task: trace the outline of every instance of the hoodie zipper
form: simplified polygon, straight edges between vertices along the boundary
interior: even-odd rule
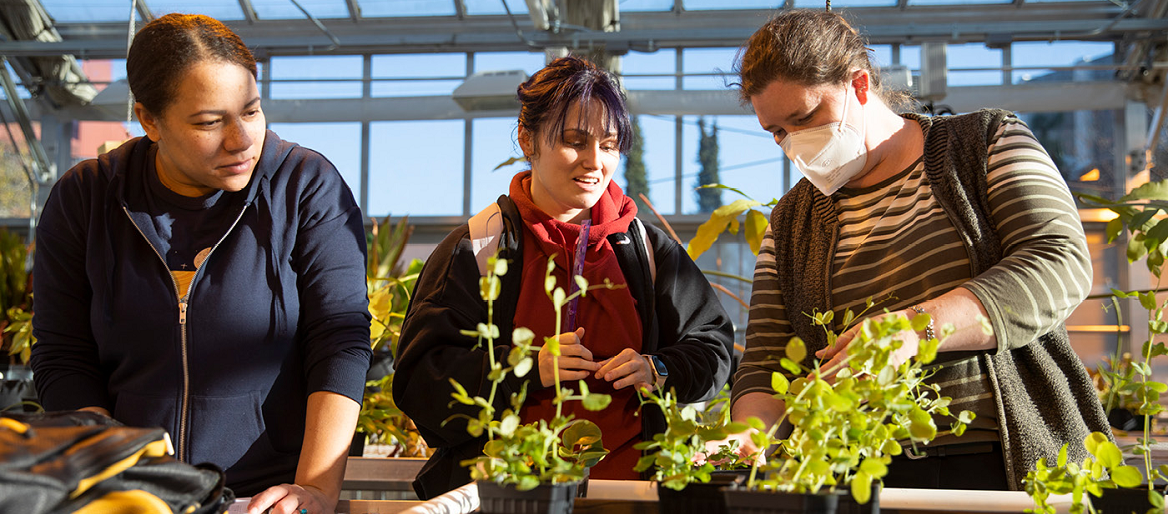
[[[190,377],[188,351],[188,344],[187,321],[191,293],[193,289],[198,270],[188,286],[187,294],[180,297],[177,280],[173,276],[165,259],[134,220],[130,214],[127,207],[123,205],[123,210],[131,223],[159,258],[171,281],[175,296],[179,298],[179,308],[180,348],[182,367],[182,392],[178,440],[177,459],[186,462],[186,431],[189,415],[189,401]],[[209,259],[215,250],[235,228],[251,202],[245,204],[231,225],[221,238],[211,248],[204,262]]]

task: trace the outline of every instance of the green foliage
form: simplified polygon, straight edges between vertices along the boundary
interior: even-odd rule
[[[20,154],[14,151],[9,144],[0,143],[0,217],[25,218],[30,217],[32,200],[36,194],[36,188],[31,183]]]
[[[930,442],[937,435],[934,415],[954,417],[951,431],[959,436],[975,415],[967,410],[953,416],[948,407],[951,398],[941,396],[939,386],[925,382],[929,374],[922,367],[931,360],[924,352],[898,365],[893,364],[893,355],[904,343],[897,335],[928,323],[928,314],[918,314],[911,320],[900,315],[871,317],[864,319],[854,340],[849,344],[846,358],[830,369],[802,364],[808,355],[805,344],[796,337],[788,342],[781,364],[798,378],[791,380],[779,373],[773,373],[776,396],[787,407],[782,419],[767,429],[756,417],[748,421],[758,431],[752,434],[752,441],[760,448],[777,447],[765,464],[752,471],[748,487],[802,493],[849,488],[856,501],[863,503],[870,501],[871,485],[885,475],[892,456],[902,454],[901,440],[914,446]],[[776,439],[773,434],[785,419],[794,427],[787,439]],[[813,313],[812,320],[827,331],[833,318],[829,313]],[[936,346],[937,340],[921,341],[921,348]],[[846,313],[845,320],[857,319],[850,313]]]
[[[711,131],[707,133],[704,117],[700,117],[698,123],[700,133],[698,162],[700,169],[697,180],[697,196],[698,210],[703,213],[711,212],[722,206],[721,191],[717,189],[711,189],[702,187],[720,182],[718,156],[719,152],[717,123],[714,124]]]
[[[30,355],[31,347],[35,340],[31,333],[31,312],[27,312],[31,302],[31,292],[29,288],[30,269],[28,260],[29,250],[18,235],[0,226],[0,348],[6,349],[9,356],[19,356],[21,362],[27,362]]]
[[[679,491],[692,482],[708,483],[712,472],[718,469],[734,469],[748,466],[742,464],[734,446],[723,446],[719,452],[704,459],[701,464],[696,464],[696,457],[706,451],[705,442],[726,439],[729,435],[743,432],[749,428],[747,424],[731,422],[727,396],[708,403],[704,417],[693,405],[684,405],[677,402],[673,391],[659,395],[655,392],[642,393],[642,405],[649,403],[656,404],[664,413],[667,423],[666,431],[655,435],[652,440],[638,443],[633,447],[646,452],[633,469],[639,473],[654,467],[654,478],[663,486]]]
[[[498,327],[493,324],[493,307],[501,289],[500,277],[508,273],[508,261],[492,257],[488,262],[488,274],[480,280],[480,295],[488,305],[488,321],[477,325],[475,330],[462,330],[463,334],[477,339],[476,346],[486,348],[491,368],[488,377],[492,385],[487,397],[471,396],[461,384],[451,378],[453,402],[480,407],[478,416],[455,415],[447,419],[466,418],[468,433],[475,437],[488,436],[483,455],[459,463],[469,467],[473,480],[488,480],[502,484],[513,484],[518,491],[530,490],[541,484],[582,480],[585,469],[594,465],[609,452],[603,448],[601,431],[595,423],[561,413],[563,404],[568,401],[579,401],[590,411],[604,410],[612,401],[609,395],[591,393],[583,380],[578,382],[579,393],[562,386],[558,372],[559,344],[557,337],[546,337],[543,342],[555,360],[554,384],[556,416],[521,425],[520,412],[526,399],[527,381],[509,399],[510,407],[498,414],[495,404],[496,392],[508,374],[523,378],[537,365],[531,354],[538,354],[539,348],[533,345],[535,334],[525,327],[516,328],[512,335],[512,347],[503,360],[496,359],[494,340],[499,337]],[[603,285],[591,286],[581,277],[574,277],[581,290],[569,295],[556,285],[553,256],[549,258],[545,279],[545,291],[556,312],[555,333],[560,334],[563,307],[574,298],[586,295],[589,290],[621,288],[607,280]]]
[[[756,201],[738,189],[718,184],[701,185],[701,189],[724,189],[736,193],[744,198],[714,209],[708,220],[698,227],[696,234],[687,245],[687,253],[695,260],[712,246],[723,233],[728,231],[736,236],[743,227],[742,232],[753,253],[757,255],[769,222],[768,214],[779,200],[773,199],[767,203]]]
[[[1053,514],[1057,511],[1048,501],[1051,494],[1072,494],[1071,514],[1081,514],[1087,509],[1093,514],[1096,510],[1089,502],[1085,502],[1085,492],[1099,498],[1105,488],[1137,488],[1143,483],[1143,476],[1138,468],[1124,464],[1123,453],[1107,434],[1093,432],[1084,439],[1084,445],[1091,456],[1078,463],[1068,462],[1068,446],[1063,445],[1053,466],[1044,459],[1040,459],[1035,470],[1030,471],[1023,481],[1025,490],[1034,500],[1036,508],[1026,511]],[[1149,488],[1149,499],[1160,513],[1164,508],[1164,496]],[[1164,471],[1168,471],[1162,467],[1152,469],[1151,480],[1166,478]]]
[[[361,410],[357,422],[356,432],[366,434],[367,442],[388,444],[396,447],[391,456],[400,457],[426,457],[433,453],[427,446],[416,427],[395,404],[392,394],[392,383],[393,373],[378,379],[367,382]]]
[[[638,117],[633,115],[632,121],[631,142],[629,150],[626,156],[624,175],[626,181],[625,194],[636,202],[639,212],[648,212],[647,207],[640,198],[640,193],[649,198],[650,188],[643,156],[644,150],[644,143]]]
[[[1164,410],[1158,399],[1168,386],[1152,379],[1151,358],[1168,354],[1164,342],[1154,342],[1155,336],[1168,332],[1168,322],[1163,318],[1168,302],[1160,303],[1157,298],[1165,255],[1168,250],[1168,220],[1163,216],[1168,209],[1168,181],[1147,182],[1115,201],[1084,193],[1075,195],[1086,205],[1109,209],[1117,215],[1106,227],[1108,242],[1113,242],[1122,234],[1128,234],[1127,257],[1130,263],[1143,258],[1148,269],[1157,279],[1157,286],[1149,291],[1112,291],[1115,298],[1135,299],[1147,312],[1148,338],[1143,344],[1137,360],[1122,354],[1122,338],[1117,343],[1116,353],[1098,373],[1103,386],[1102,401],[1105,409],[1120,407],[1132,409],[1144,418],[1144,432],[1131,450],[1137,455],[1143,455],[1145,467],[1150,472],[1146,480],[1150,498],[1163,511],[1163,497],[1153,491],[1155,478],[1165,478],[1164,470],[1153,467],[1151,461],[1151,417]],[[1136,487],[1145,481],[1137,468],[1127,466],[1111,469],[1122,462],[1122,455],[1106,434],[1092,433],[1085,442],[1094,460],[1088,458],[1081,464],[1067,463],[1064,448],[1055,467],[1041,460],[1036,470],[1028,475],[1027,490],[1035,501],[1039,511],[1050,512],[1046,499],[1051,492],[1072,492],[1073,498],[1072,513],[1082,512],[1082,492],[1086,491],[1098,496],[1100,488],[1117,487]]]
[[[416,258],[402,269],[401,256],[412,232],[412,227],[408,225],[408,217],[403,217],[394,226],[387,218],[380,221],[373,219],[371,228],[367,235],[367,291],[371,316],[370,341],[375,360],[391,360],[394,355],[408,304],[423,263]],[[387,375],[367,381],[356,431],[367,435],[371,441],[398,445],[396,456],[411,457],[426,457],[430,452],[413,423],[394,403],[392,397],[392,371]]]

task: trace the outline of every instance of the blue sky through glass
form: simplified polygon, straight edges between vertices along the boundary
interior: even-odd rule
[[[427,215],[458,216],[462,214],[464,120],[377,122],[372,124],[368,200],[368,215]],[[696,116],[684,116],[680,141],[676,137],[676,117],[666,112],[639,115],[652,202],[663,214],[694,214],[698,139]],[[762,202],[783,194],[782,152],[752,115],[707,117],[707,122],[719,124],[721,182],[741,189]],[[374,81],[373,96],[420,96],[449,94],[460,82],[466,71],[466,54],[407,54],[373,56],[373,78],[440,77],[421,81]],[[342,79],[336,82],[272,83],[273,98],[359,98],[362,58],[358,56],[273,57],[270,70],[275,79]],[[505,192],[513,174],[527,167],[522,162],[493,171],[501,162],[520,154],[515,142],[515,118],[474,119],[471,153],[471,209],[473,213]],[[279,123],[271,126],[283,137],[319,151],[335,163],[356,194],[360,194],[360,125],[356,123]],[[1110,43],[1056,42],[1052,43],[1014,43],[1014,64],[1020,66],[1066,66],[1112,53]],[[676,50],[668,49],[652,53],[630,52],[623,61],[624,84],[631,90],[674,89]],[[737,48],[696,48],[682,51],[684,72],[706,74],[731,71]],[[544,64],[542,52],[482,52],[473,55],[475,70],[523,69],[530,76]],[[950,68],[989,68],[1001,66],[1001,51],[977,44],[948,46]],[[964,86],[1001,84],[1001,71],[950,71],[950,86]],[[722,90],[734,76],[701,75],[683,78],[687,89]],[[919,70],[920,46],[901,46],[900,61],[911,69]],[[878,66],[892,62],[891,45],[872,46]],[[677,209],[677,144],[681,144],[681,210]],[[1049,75],[1049,70],[1014,71],[1015,78]],[[124,60],[113,63],[113,80],[124,77]],[[615,179],[624,187],[623,163]],[[737,197],[727,191],[723,197],[726,203]],[[639,74],[662,74],[657,77],[628,76]],[[141,134],[139,127],[130,126],[132,133]],[[795,169],[792,182],[800,177]]]

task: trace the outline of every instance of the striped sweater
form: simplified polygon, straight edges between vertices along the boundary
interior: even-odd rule
[[[999,344],[997,352],[943,353],[937,361],[945,365],[931,380],[942,385],[942,393],[954,398],[953,410],[972,410],[980,416],[960,441],[942,433],[936,444],[1000,438],[1010,454],[1012,415],[1029,400],[1005,398],[1023,378],[1016,377],[1012,351],[1030,352],[1041,335],[1062,331],[1062,323],[1089,290],[1091,279],[1089,256],[1073,199],[1048,156],[1022,122],[999,111],[981,111],[979,128],[971,116],[951,118],[965,123],[946,123],[930,137],[930,126],[939,119],[919,118],[926,135],[926,155],[911,167],[881,183],[867,188],[842,190],[828,199],[802,184],[776,210],[756,266],[746,353],[735,378],[734,399],[750,392],[769,392],[769,377],[788,338],[801,335],[814,351],[825,344],[820,331],[810,330],[809,318],[795,313],[832,309],[840,321],[848,308],[859,313],[868,297],[878,301],[877,309],[901,310],[961,286],[970,289],[986,307]],[[1081,446],[1084,421],[1077,413],[1069,416],[1078,420],[1039,436],[1040,441],[1018,441],[1006,469],[1015,486],[1034,459],[1059,450],[1052,442],[1074,440]],[[1065,405],[1083,404],[1078,384],[1086,375],[1068,347],[1044,352],[1074,365],[1039,363],[1048,372],[1068,375],[1074,394],[1064,384],[1051,386]],[[1083,414],[1095,429],[1095,411]],[[803,294],[784,293],[786,282]],[[985,143],[961,144],[981,138]]]

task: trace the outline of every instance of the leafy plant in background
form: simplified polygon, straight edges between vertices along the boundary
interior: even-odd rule
[[[1151,504],[1163,510],[1164,498],[1153,489],[1155,480],[1166,476],[1168,467],[1156,468],[1152,466],[1151,418],[1165,409],[1159,402],[1160,394],[1168,390],[1168,385],[1152,379],[1151,358],[1168,354],[1168,349],[1163,342],[1153,341],[1157,335],[1168,333],[1168,322],[1163,318],[1168,301],[1162,303],[1157,300],[1165,257],[1168,252],[1168,221],[1161,214],[1168,209],[1168,180],[1143,184],[1115,201],[1088,194],[1075,194],[1087,205],[1106,208],[1118,215],[1106,225],[1106,232],[1109,244],[1126,231],[1129,235],[1126,250],[1127,261],[1134,262],[1142,259],[1157,281],[1154,288],[1144,291],[1112,291],[1117,298],[1134,298],[1147,312],[1148,339],[1142,343],[1139,358],[1128,361],[1129,369],[1118,368],[1123,360],[1111,359],[1112,368],[1102,370],[1102,374],[1111,380],[1109,386],[1116,398],[1126,397],[1130,406],[1134,406],[1136,414],[1144,418],[1142,434],[1130,449],[1133,453],[1142,457],[1149,476],[1144,480],[1131,476],[1131,471],[1124,467],[1120,475],[1105,479],[1098,467],[1109,470],[1115,459],[1110,446],[1097,443],[1097,438],[1110,439],[1107,435],[1094,433],[1088,438],[1095,460],[1088,459],[1083,465],[1065,462],[1063,458],[1053,467],[1027,477],[1034,483],[1027,488],[1039,506],[1043,509],[1046,491],[1060,491],[1070,487],[1074,493],[1074,509],[1082,510],[1080,489],[1094,494],[1102,489],[1118,487],[1136,487],[1145,481]],[[1089,465],[1091,470],[1083,471]]]
[[[0,226],[0,349],[6,349],[9,356],[18,356],[22,363],[27,362],[35,339],[31,332],[31,323],[32,313],[25,310],[30,307],[31,295],[29,287],[28,248],[18,235]]]
[[[908,441],[913,447],[930,442],[938,434],[933,415],[952,416],[954,420],[950,428],[955,435],[961,435],[976,415],[968,410],[953,417],[948,408],[951,399],[940,395],[939,386],[924,381],[932,374],[922,367],[935,359],[939,342],[936,338],[920,342],[917,356],[897,365],[892,364],[892,354],[904,344],[896,335],[907,330],[922,332],[931,318],[926,314],[918,314],[910,320],[902,315],[864,318],[855,340],[848,346],[847,356],[837,365],[829,369],[801,365],[807,355],[805,344],[797,336],[788,342],[779,365],[798,378],[789,381],[780,371],[772,374],[772,386],[786,407],[783,417],[769,428],[756,417],[747,421],[755,430],[751,439],[759,448],[778,447],[764,465],[753,469],[746,487],[800,493],[817,493],[826,488],[829,492],[848,486],[858,503],[869,502],[873,484],[886,474],[891,457],[902,453],[901,441]],[[812,314],[814,323],[825,328],[830,344],[835,342],[835,334],[828,330],[834,315],[830,312]],[[774,434],[785,419],[794,427],[787,439],[777,439]],[[954,332],[951,324],[941,328],[940,340]],[[849,310],[845,315],[845,329],[855,318]],[[870,299],[865,312],[874,305]],[[761,468],[765,476],[757,476]]]
[[[734,447],[724,447],[723,451],[703,459],[697,457],[706,452],[706,442],[724,440],[731,435],[743,432],[749,428],[745,423],[731,422],[727,396],[706,404],[705,415],[693,405],[679,404],[673,391],[662,393],[652,392],[642,395],[642,404],[649,403],[657,405],[665,415],[668,429],[655,435],[652,440],[639,442],[633,447],[646,452],[633,469],[639,473],[654,467],[654,479],[663,486],[679,491],[691,482],[708,483],[712,474],[721,466],[725,469],[737,468],[740,461]]]
[[[559,342],[556,337],[546,337],[543,342],[555,360],[554,383],[556,414],[553,419],[521,424],[520,411],[526,399],[527,382],[509,398],[510,407],[497,414],[494,404],[499,385],[509,372],[524,378],[532,369],[536,362],[532,355],[540,350],[532,344],[536,335],[530,330],[521,326],[513,331],[511,349],[503,360],[496,358],[494,342],[499,336],[499,329],[493,322],[493,306],[501,290],[500,277],[508,272],[507,260],[492,257],[488,262],[488,274],[480,280],[480,293],[488,307],[488,319],[473,330],[462,330],[463,335],[477,338],[476,347],[486,347],[491,368],[488,377],[492,385],[487,398],[471,397],[463,386],[452,378],[454,402],[481,407],[477,418],[463,414],[452,416],[447,422],[460,417],[466,418],[468,433],[476,437],[486,434],[488,439],[481,456],[460,462],[470,467],[472,479],[512,485],[519,491],[531,490],[542,484],[571,482],[583,479],[585,469],[594,465],[609,452],[603,448],[601,431],[594,422],[563,415],[562,408],[566,401],[580,401],[585,408],[592,411],[604,410],[612,400],[610,395],[590,393],[584,381],[579,381],[579,394],[561,385],[558,368]],[[580,289],[568,296],[553,277],[554,262],[550,257],[543,287],[556,312],[555,334],[561,333],[562,309],[571,300],[595,289],[619,287],[606,280],[603,285],[591,286],[580,276],[573,277]]]
[[[1124,464],[1123,455],[1119,447],[1101,432],[1093,432],[1084,439],[1085,447],[1092,457],[1086,457],[1082,463],[1068,463],[1067,444],[1061,448],[1054,466],[1050,466],[1044,459],[1040,459],[1035,470],[1030,471],[1023,481],[1025,489],[1035,502],[1037,508],[1028,512],[1056,513],[1056,508],[1048,503],[1050,494],[1072,494],[1071,514],[1081,514],[1086,509],[1093,513],[1097,511],[1090,502],[1084,502],[1086,492],[1100,498],[1103,494],[1103,489],[1120,487],[1135,488],[1141,484],[1143,477],[1138,468]],[[1164,506],[1163,495],[1150,494],[1149,500],[1162,513]],[[1154,472],[1157,477],[1164,477],[1168,466],[1162,466]]]
[[[367,381],[356,431],[365,434],[370,441],[396,445],[392,455],[402,457],[426,457],[430,453],[414,424],[394,403],[392,397],[393,357],[400,334],[401,327],[417,277],[422,267],[422,261],[414,259],[403,269],[401,265],[401,256],[412,232],[406,216],[393,225],[388,218],[381,221],[374,219],[367,237],[367,290],[371,320],[370,335],[374,358]]]
[[[752,252],[757,255],[769,221],[769,212],[778,202],[777,198],[765,203],[755,200],[738,189],[719,184],[709,184],[701,187],[729,190],[743,197],[713,210],[708,220],[698,227],[695,235],[687,245],[687,251],[691,258],[695,260],[712,246],[723,233],[737,234],[741,230]]]

